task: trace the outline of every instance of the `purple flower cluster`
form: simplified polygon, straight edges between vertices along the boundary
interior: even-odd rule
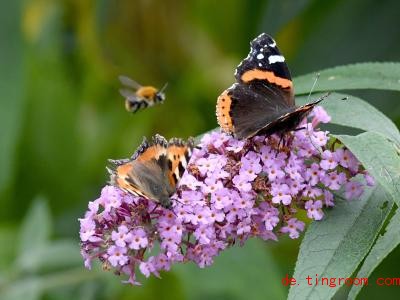
[[[130,195],[115,187],[107,186],[103,188],[100,198],[90,203],[84,218],[80,219],[82,251],[86,267],[90,268],[92,259],[98,258],[106,269],[112,269],[118,274],[126,274],[131,284],[138,284],[136,274],[138,270],[146,277],[152,275],[159,276],[161,270],[169,270],[173,263],[192,261],[201,267],[212,265],[215,255],[237,242],[243,244],[249,237],[257,237],[267,240],[277,240],[279,235],[287,234],[294,240],[304,230],[305,224],[296,217],[298,210],[305,210],[308,218],[318,220],[324,218],[323,207],[334,206],[334,192],[343,189],[346,199],[358,198],[363,193],[363,184],[353,179],[358,174],[365,176],[367,184],[372,185],[374,180],[364,171],[353,154],[334,139],[329,140],[328,132],[316,129],[319,123],[329,122],[330,118],[321,107],[315,107],[311,122],[302,124],[306,129],[287,133],[283,141],[277,136],[257,136],[247,140],[239,141],[224,133],[216,132],[204,135],[198,148],[194,151],[187,169],[179,184],[176,194],[172,197],[174,205],[172,209],[165,209],[153,201]]]

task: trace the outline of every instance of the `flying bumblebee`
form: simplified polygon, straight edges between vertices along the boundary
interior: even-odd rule
[[[134,113],[140,109],[152,106],[158,103],[162,103],[165,99],[165,94],[164,92],[167,86],[167,83],[159,90],[152,86],[143,86],[131,79],[125,76],[119,76],[120,82],[127,88],[120,89],[120,93],[125,99],[125,107],[128,112]]]

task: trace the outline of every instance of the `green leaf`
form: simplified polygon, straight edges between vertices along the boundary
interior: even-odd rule
[[[400,205],[400,192],[399,188],[400,167],[400,157],[393,144],[380,134],[372,132],[366,132],[356,136],[336,135],[336,136],[358,159],[365,168],[382,186],[390,194],[397,205]]]
[[[295,278],[298,284],[291,287],[288,299],[330,299],[340,288],[336,280],[337,287],[330,287],[326,285],[315,285],[315,278],[346,278],[352,274],[368,252],[381,228],[392,206],[390,196],[378,185],[373,188],[367,188],[360,200],[350,202],[338,201],[334,208],[328,211],[324,220],[313,222],[309,227],[302,242],[293,277]],[[309,275],[311,279],[310,286],[306,279]]]
[[[373,106],[361,99],[350,95],[334,93],[327,97],[321,104],[332,118],[331,123],[360,129],[364,131],[372,131],[380,133],[383,135],[400,144],[400,132],[394,123],[387,117]],[[296,102],[299,104],[305,104],[307,101],[307,96],[296,98]],[[313,95],[313,99],[317,99],[318,96]],[[346,100],[340,100],[345,97],[349,98]]]
[[[49,209],[44,199],[42,198],[36,198],[33,203],[26,216],[22,224],[19,235],[19,252],[21,256],[25,255],[29,255],[32,250],[37,249],[41,247],[46,244],[50,236],[51,228],[51,219]]]
[[[40,279],[36,277],[32,277],[34,278],[29,278],[15,282],[15,283],[0,290],[0,298],[4,300],[22,300],[20,299],[29,300],[39,300],[41,296],[40,285]]]
[[[340,66],[333,68],[323,70],[318,72],[320,75],[314,89],[314,92],[356,89],[370,89],[391,90],[400,91],[400,63],[387,62],[383,63],[362,63]],[[316,77],[316,73],[312,73],[294,78],[295,93],[298,95],[309,93]]]
[[[375,244],[366,258],[363,264],[356,277],[361,278],[369,277],[369,276],[373,271],[384,259],[387,256],[400,244],[400,236],[399,232],[400,228],[400,210],[398,208],[396,213],[391,219],[386,229],[386,232],[379,236]],[[361,290],[362,286],[356,286],[354,285],[350,291],[349,295],[349,299],[355,299],[358,294]]]
[[[55,272],[40,276],[36,275],[21,279],[11,281],[6,285],[2,286],[0,290],[0,299],[14,300],[26,299],[31,300],[42,299],[42,295],[47,292],[52,290],[79,285],[87,281],[91,281],[97,279],[104,278],[105,272],[97,271],[89,271],[81,267],[73,269],[69,269],[61,272]]]
[[[82,265],[82,259],[80,255],[78,244],[76,242],[67,240],[48,243],[44,243],[44,244],[34,248],[20,256],[18,260],[19,268],[25,271],[32,272],[41,270],[54,269],[58,269],[66,267],[74,267]]]
[[[16,246],[15,242],[15,238],[17,230],[14,228],[9,228],[3,225],[0,228],[0,270],[3,271],[7,268],[10,267],[11,263],[15,258]]]
[[[0,121],[1,134],[0,135],[0,164],[1,168],[0,177],[0,198],[6,202],[5,192],[11,183],[15,169],[15,158],[17,145],[23,118],[25,102],[23,81],[26,71],[24,64],[25,60],[25,56],[21,31],[20,12],[23,1],[18,0],[7,3],[6,9],[3,4],[0,13],[0,18],[2,21],[2,26],[0,26],[0,40],[2,41],[0,45],[0,82],[1,98]],[[4,202],[2,213],[5,217],[8,209],[4,209]]]
[[[257,240],[250,240],[242,247],[234,247],[225,251],[215,259],[214,265],[210,268],[201,269],[197,266],[193,264],[180,265],[173,268],[180,275],[188,299],[258,299],[286,299],[286,293],[281,283],[282,276],[279,275],[279,270],[272,257],[265,247],[265,243]]]

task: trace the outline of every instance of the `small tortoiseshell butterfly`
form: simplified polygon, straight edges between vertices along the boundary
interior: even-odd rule
[[[186,142],[177,138],[172,138],[169,142],[163,137],[159,135],[155,135],[150,143],[145,138],[141,144],[130,159],[114,160],[109,160],[113,165],[109,170],[111,176],[110,180],[111,184],[120,188],[129,193],[160,203],[160,205],[166,208],[170,208],[172,204],[170,198],[175,192],[177,184],[186,168],[193,149],[193,142],[191,138]]]

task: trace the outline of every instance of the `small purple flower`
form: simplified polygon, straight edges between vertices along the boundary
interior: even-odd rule
[[[230,193],[228,189],[224,188],[222,188],[211,194],[211,204],[214,209],[218,210],[223,209],[226,207],[227,207],[232,204],[231,194]]]
[[[245,144],[245,141],[235,140],[237,139],[232,139],[230,140],[229,141],[229,145],[225,148],[229,151],[233,151],[232,152],[236,153],[241,152]]]
[[[183,190],[180,198],[180,202],[183,204],[192,205],[205,205],[205,197],[203,193],[198,191],[189,190],[185,191],[187,190],[184,191]]]
[[[310,200],[305,203],[305,208],[307,211],[307,216],[311,219],[317,220],[321,220],[322,219],[324,215],[322,211],[322,201],[318,200],[314,202],[311,200]]]
[[[342,185],[346,182],[346,175],[342,172],[338,174],[337,171],[336,171],[326,174],[322,181],[326,186],[333,190],[339,190]]]
[[[364,177],[366,181],[368,187],[369,186],[375,186],[376,182],[375,184],[375,179],[370,175],[368,173],[364,173]]]
[[[195,190],[197,187],[201,187],[203,184],[194,177],[193,175],[189,174],[186,173],[185,176],[183,176],[179,182],[179,186],[186,186],[191,190]]]
[[[315,186],[320,180],[323,174],[324,174],[321,170],[318,164],[316,163],[312,163],[310,168],[307,168],[306,171],[306,179],[309,180],[310,184],[313,186]]]
[[[163,239],[160,245],[161,249],[163,249],[169,252],[174,253],[178,251],[179,247],[179,245],[174,241],[172,237],[164,239]]]
[[[325,150],[322,154],[322,159],[320,163],[321,168],[325,170],[330,170],[334,169],[338,165],[332,152],[328,150]]]
[[[206,226],[201,226],[197,228],[194,233],[195,238],[198,240],[200,244],[210,244],[211,241],[214,237],[215,239],[215,232],[213,228],[214,227]]]
[[[281,203],[285,205],[289,205],[291,203],[292,197],[291,197],[289,188],[287,184],[272,184],[271,193],[273,197],[272,198],[272,202],[275,203]]]
[[[88,241],[94,236],[95,232],[95,227],[96,229],[95,223],[93,220],[86,218],[82,219],[79,219],[81,227],[80,231],[80,235],[81,241],[85,242]]]
[[[196,206],[194,210],[193,219],[192,217],[191,223],[194,225],[206,225],[210,223],[210,218],[211,210],[206,206]]]
[[[312,126],[315,128],[320,122],[323,123],[329,123],[331,120],[331,118],[327,113],[321,106],[318,106],[314,108],[312,114],[313,117],[312,122]]]
[[[85,216],[86,218],[95,216],[98,212],[100,205],[100,198],[94,201],[90,201],[88,205],[89,210],[87,212]]]
[[[264,223],[265,227],[266,230],[270,231],[274,229],[277,225],[279,222],[279,212],[277,208],[270,206],[268,203],[264,202],[260,204],[259,208],[256,209],[257,213],[257,215],[261,215],[261,219]]]
[[[130,241],[129,248],[131,249],[138,250],[142,248],[146,248],[148,244],[148,241],[147,236],[145,232],[142,228],[136,228],[131,231],[130,237]]]
[[[111,237],[112,239],[118,247],[125,247],[127,242],[131,239],[131,234],[129,233],[129,229],[124,225],[122,225],[118,227],[118,231],[112,231]]]
[[[141,262],[139,266],[139,269],[142,274],[147,278],[151,275],[153,266],[147,262]]]
[[[260,150],[259,155],[260,156],[264,166],[267,167],[271,167],[274,163],[276,152],[269,146],[265,145],[263,146],[262,146]]]
[[[301,175],[298,171],[299,171],[299,168],[297,167],[292,166],[288,165],[289,166],[285,167],[285,171],[289,176],[291,179],[302,183],[303,179]]]
[[[325,205],[329,207],[333,207],[334,205],[334,199],[333,195],[330,191],[326,190],[324,190],[324,199]]]
[[[247,192],[251,190],[252,188],[252,187],[251,183],[249,183],[247,178],[246,175],[237,175],[233,178],[232,182],[235,186],[238,189]]]
[[[239,173],[242,177],[247,178],[247,181],[253,181],[258,175],[262,170],[262,166],[259,162],[259,157],[253,152],[250,153],[254,153],[254,157],[243,157],[241,161],[242,165],[239,171]]]
[[[124,247],[113,246],[115,245],[111,246],[110,247],[107,252],[108,256],[108,260],[113,267],[122,266],[128,263],[128,256],[124,255],[127,253],[127,249]]]
[[[205,179],[205,184],[202,189],[203,193],[207,194],[215,192],[223,188],[223,185],[221,181],[216,179],[212,177]]]
[[[358,198],[362,195],[364,188],[363,190],[363,186],[360,182],[356,181],[349,181],[345,186],[345,197],[349,200]]]
[[[285,174],[277,164],[273,164],[273,165],[267,168],[266,169],[265,171],[268,175],[268,179],[272,182],[273,182],[278,179],[281,179],[285,177]]]
[[[292,218],[287,221],[287,226],[282,227],[281,230],[282,233],[289,233],[289,237],[293,239],[295,239],[299,237],[299,233],[304,230],[305,224],[295,218]]]
[[[326,145],[327,142],[329,138],[326,132],[318,131],[316,133],[315,131],[311,137],[312,142],[316,145],[321,147]]]

